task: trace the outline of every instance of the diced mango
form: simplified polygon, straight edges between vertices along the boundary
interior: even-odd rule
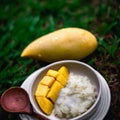
[[[66,85],[68,78],[69,73],[68,69],[64,66],[62,66],[58,71],[50,69],[42,79],[39,83],[37,88],[35,92],[35,96],[38,103],[41,109],[45,114],[50,115],[54,107],[54,105],[59,95],[61,89]]]
[[[41,84],[39,84],[36,90],[35,95],[36,96],[45,96],[49,93],[47,92],[51,89],[49,87]]]
[[[62,75],[64,74],[59,74],[56,78],[56,79],[61,85],[65,86],[67,82],[67,79]]]
[[[64,87],[57,81],[55,81],[50,90],[47,96],[47,98],[51,99],[53,103],[55,103],[59,95],[60,90]]]
[[[50,76],[44,76],[42,80],[41,79],[40,84],[47,85],[49,87],[51,87],[53,83],[55,80],[55,78]]]
[[[61,75],[62,73],[67,80],[68,78],[69,72],[66,66],[62,66],[58,71]]]
[[[36,99],[42,111],[48,115],[50,115],[52,111],[54,106],[53,105],[53,104],[50,100],[45,97],[36,97]]]
[[[49,71],[45,74],[47,75],[55,78],[56,76],[57,78],[58,72],[58,71],[50,69],[51,70],[47,70]]]

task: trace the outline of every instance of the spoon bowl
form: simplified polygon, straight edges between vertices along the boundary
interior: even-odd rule
[[[15,88],[11,88],[7,89],[2,95],[1,100],[2,105],[1,103],[3,109],[9,112],[14,112],[23,113],[21,112],[27,113],[31,113],[31,110],[29,102],[28,95],[25,90],[20,88],[21,87],[13,87]]]
[[[31,115],[36,117],[40,120],[48,120],[48,119],[41,115],[33,111],[32,107],[30,103],[29,97],[27,93],[23,88],[17,87],[13,87],[8,89],[2,94],[1,99],[1,105],[4,110],[8,112],[15,113],[23,113]]]

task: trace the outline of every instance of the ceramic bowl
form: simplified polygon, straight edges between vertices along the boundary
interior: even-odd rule
[[[34,95],[35,93],[36,87],[37,89],[38,84],[43,77],[47,72],[50,69],[58,70],[61,66],[66,66],[69,70],[69,72],[72,72],[76,74],[76,75],[79,74],[86,76],[90,79],[92,84],[96,86],[96,88],[97,94],[96,99],[94,103],[87,111],[80,115],[76,117],[70,119],[73,120],[83,120],[87,118],[91,115],[92,115],[95,110],[97,107],[98,106],[101,94],[101,87],[100,80],[97,75],[95,71],[92,67],[85,63],[79,61],[73,60],[63,60],[61,61],[55,62],[46,66],[47,67],[43,67],[38,76],[35,78],[34,79],[30,85],[30,93],[29,95],[31,103],[35,111],[40,114],[46,117],[51,120],[60,120],[59,118],[55,117],[53,113],[52,114],[48,116],[43,113],[39,107],[36,100]]]

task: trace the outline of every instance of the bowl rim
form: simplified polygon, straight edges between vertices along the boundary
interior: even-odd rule
[[[29,87],[30,89],[29,88],[30,92],[29,97],[30,97],[30,101],[34,109],[37,113],[42,115],[48,118],[49,120],[50,118],[50,116],[44,114],[42,111],[38,110],[37,110],[36,106],[33,102],[32,91],[32,87],[34,86],[32,86],[35,81],[42,71],[46,70],[47,68],[57,65],[61,64],[65,63],[63,64],[68,63],[73,63],[80,64],[90,69],[96,77],[98,82],[99,87],[99,91],[97,97],[95,101],[89,109],[85,112],[80,115],[73,118],[70,118],[70,120],[76,120],[82,118],[80,119],[85,119],[91,115],[95,110],[100,100],[101,92],[101,84],[100,79],[96,73],[94,68],[89,65],[86,63],[81,61],[75,60],[63,60],[55,62],[54,62],[47,65],[43,67],[41,71],[39,73],[34,79],[31,83]]]

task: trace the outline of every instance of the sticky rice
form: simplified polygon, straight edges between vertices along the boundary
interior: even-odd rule
[[[75,117],[79,115],[80,115],[88,110],[95,101],[97,94],[95,86],[91,83],[89,78],[87,76],[77,75],[73,73],[70,73],[69,77],[68,82],[65,88],[62,89],[58,98],[55,104],[55,107],[54,112],[55,116],[59,117],[60,118],[70,118]]]

